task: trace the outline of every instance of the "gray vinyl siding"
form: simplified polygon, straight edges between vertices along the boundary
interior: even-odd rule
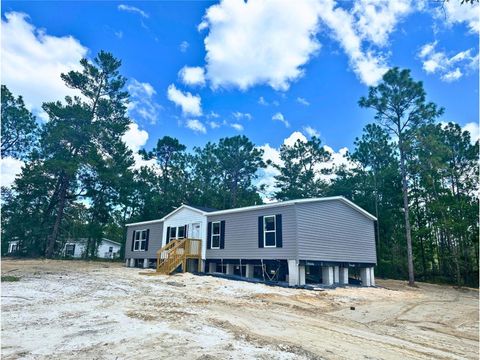
[[[376,263],[376,253],[374,227],[374,221],[339,200],[296,204],[296,210],[298,234],[298,256],[300,260],[336,261],[341,262]]]
[[[140,258],[142,259],[147,258],[152,259],[156,258],[156,254],[157,250],[161,248],[163,232],[163,222],[149,224],[143,225],[127,226],[127,233],[125,249],[125,258]],[[138,230],[142,230],[145,229],[149,229],[149,245],[147,251],[132,251],[132,237],[133,231]]]
[[[225,242],[224,249],[206,249],[206,259],[292,259],[296,258],[296,236],[295,205],[288,205],[264,209],[244,211],[221,215],[215,215],[207,216],[208,222],[225,220]],[[268,215],[277,215],[282,214],[282,232],[283,244],[282,248],[259,248],[258,243],[258,217]]]

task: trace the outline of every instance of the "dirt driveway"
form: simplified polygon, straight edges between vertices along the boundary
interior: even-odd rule
[[[478,291],[423,284],[413,290],[399,281],[376,281],[381,288],[345,288],[320,292],[280,288],[188,274],[169,276],[140,276],[138,269],[124,268],[120,264],[73,261],[26,261],[2,260],[2,274],[20,277],[18,282],[1,282],[2,359],[155,359],[433,359],[479,359]]]

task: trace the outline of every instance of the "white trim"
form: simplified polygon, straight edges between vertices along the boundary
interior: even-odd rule
[[[276,224],[276,215],[267,215],[263,216],[263,244],[264,248],[276,248],[277,246],[276,229],[277,231]],[[275,236],[275,244],[273,245],[266,245],[266,235],[267,233],[271,233],[273,232]],[[268,218],[270,218],[273,217],[274,221],[273,220],[274,226],[274,230],[266,230],[266,223],[265,219]]]
[[[125,224],[125,226],[130,226],[143,225],[156,223],[165,221],[168,218],[173,215],[177,212],[184,208],[186,208],[199,213],[203,215],[209,214],[209,212],[205,212],[193,207],[183,204],[177,208],[160,219],[158,219],[147,221],[142,222],[132,223]]]
[[[253,210],[262,209],[267,209],[273,207],[285,206],[304,203],[328,201],[340,200],[370,219],[375,221],[377,218],[368,212],[344,197],[342,196],[332,196],[334,197],[314,198],[291,200],[260,205],[257,205],[239,208],[225,210],[221,210],[209,212],[204,212],[195,208],[186,205],[182,205],[161,219],[126,224],[125,226],[147,225],[164,221],[166,219],[182,208],[188,208],[201,214],[207,216],[220,215]]]
[[[221,221],[214,221],[216,222],[211,222],[211,226],[210,249],[220,249],[221,237]],[[218,234],[214,234],[213,231],[213,225],[216,223],[220,224],[219,225],[219,232]],[[214,247],[213,244],[213,237],[214,235],[218,236],[218,247]]]

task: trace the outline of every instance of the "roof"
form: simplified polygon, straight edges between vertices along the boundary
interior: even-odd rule
[[[219,211],[218,209],[209,207],[200,206],[192,205],[188,205],[188,206],[199,210],[205,212],[210,212]]]
[[[75,238],[73,239],[67,239],[66,243],[80,243],[85,242],[89,239],[87,238]],[[102,238],[102,243],[103,241],[108,242],[113,243],[113,244],[121,246],[121,243],[105,238]]]
[[[368,212],[344,197],[342,196],[334,196],[332,197],[298,199],[251,206],[244,207],[224,210],[214,210],[211,208],[203,208],[204,209],[209,209],[210,211],[201,209],[203,207],[196,207],[184,204],[160,219],[126,224],[126,226],[143,225],[161,222],[183,208],[188,208],[201,213],[204,215],[217,215],[256,210],[262,208],[267,208],[293,205],[299,203],[321,202],[326,201],[340,201],[344,203],[362,214],[368,218],[375,221],[378,219]]]

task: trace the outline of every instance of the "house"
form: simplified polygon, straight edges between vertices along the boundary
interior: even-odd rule
[[[80,238],[78,239],[71,239],[66,242],[62,250],[62,255],[66,257],[81,258],[85,254],[88,238]],[[97,257],[100,258],[111,259],[118,258],[121,246],[121,244],[117,242],[104,238],[103,238],[98,246],[97,251]]]
[[[329,285],[349,283],[349,274],[359,275],[363,286],[374,285],[374,267],[376,263],[375,230],[375,217],[344,197],[331,197],[294,200],[226,210],[220,210],[182,205],[161,219],[127,224],[127,234],[125,256],[127,266],[146,267],[157,267],[157,271],[170,273],[180,266],[185,270],[196,270],[213,273],[217,272],[267,280],[287,281],[291,286],[303,285],[307,282]]]
[[[19,242],[18,240],[8,241],[8,247],[7,254],[11,254],[15,253],[19,251]]]

